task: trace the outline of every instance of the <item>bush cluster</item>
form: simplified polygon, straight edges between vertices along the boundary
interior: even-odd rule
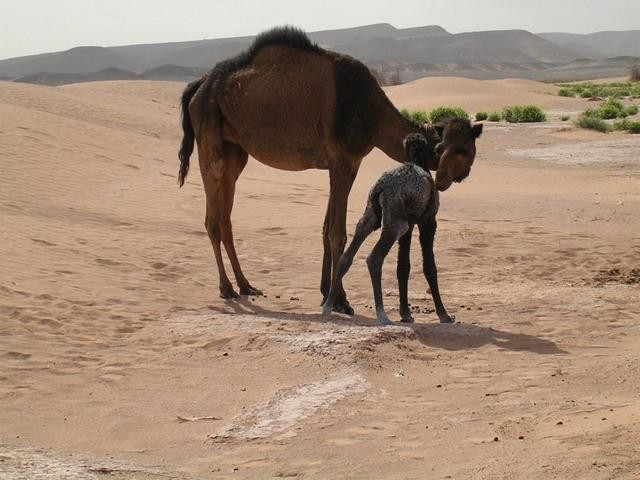
[[[487,119],[488,117],[488,113],[483,111],[479,112],[478,111],[475,115],[475,120],[478,121],[482,121]]]
[[[614,98],[610,98],[605,101],[597,108],[589,108],[585,110],[584,115],[604,119],[626,118],[629,115],[636,115],[638,112],[638,107],[635,105],[631,105],[626,107],[618,100]]]
[[[432,123],[435,123],[446,118],[461,118],[468,119],[469,117],[468,113],[460,107],[441,106],[434,109],[430,112],[429,117]]]
[[[505,107],[502,112],[502,118],[506,121],[510,123],[543,122],[547,120],[545,114],[540,107],[530,104],[528,105],[520,105]]]
[[[411,110],[404,109],[399,112],[406,118],[421,123],[436,123],[441,120],[447,118],[454,118],[452,117],[468,119],[469,117],[468,113],[460,107],[441,106],[434,109],[429,112],[422,110]]]
[[[597,98],[601,98],[612,97],[616,98],[627,97],[640,97],[640,83],[627,82],[607,83],[601,84],[589,82],[584,82],[575,84],[557,84],[560,88],[557,95],[568,97]]]
[[[628,131],[634,134],[640,134],[640,121],[633,121],[625,118],[625,119],[619,121],[613,122],[613,130]]]
[[[587,116],[583,114],[577,119],[575,123],[577,127],[588,129],[592,129],[604,133],[610,132],[611,126],[600,118],[593,116]]]
[[[495,122],[499,122],[502,118],[502,116],[500,112],[494,111],[495,112],[490,112],[488,116],[488,121]]]

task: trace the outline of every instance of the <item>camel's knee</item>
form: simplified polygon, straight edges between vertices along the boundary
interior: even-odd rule
[[[208,234],[211,239],[219,240],[221,237],[220,232],[220,228],[219,223],[216,218],[211,216],[207,216],[204,222],[205,228]]]
[[[344,250],[346,243],[346,234],[342,233],[333,233],[330,237],[329,241],[330,241],[331,250],[334,255],[341,255]]]

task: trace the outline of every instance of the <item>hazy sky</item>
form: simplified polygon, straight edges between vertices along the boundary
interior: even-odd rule
[[[584,33],[605,30],[640,29],[640,0],[355,0],[140,0],[0,0],[0,59],[31,54],[63,50],[82,45],[106,46],[191,40],[255,34],[274,25],[292,24],[309,31],[357,26],[373,23],[389,23],[397,27],[406,27],[438,24],[453,33],[466,31],[521,28],[536,32],[558,31]]]

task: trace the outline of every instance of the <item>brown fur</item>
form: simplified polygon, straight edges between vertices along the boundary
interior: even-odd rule
[[[183,97],[183,127],[185,135],[180,153],[181,166],[179,178],[181,185],[188,170],[190,130],[197,143],[201,173],[207,199],[206,225],[218,265],[221,297],[228,298],[237,296],[224,269],[220,244],[225,245],[241,294],[261,294],[248,281],[242,272],[234,248],[230,218],[236,181],[246,164],[248,155],[267,165],[283,170],[328,169],[330,177],[330,196],[323,229],[324,252],[321,287],[324,298],[328,294],[331,278],[345,246],[347,199],[362,159],[376,146],[400,163],[406,160],[402,141],[408,133],[421,132],[434,144],[439,140],[434,129],[405,120],[390,102],[367,68],[355,59],[324,50],[311,43],[303,32],[289,27],[270,31],[259,36],[249,50],[234,58],[219,64],[198,82],[188,86]],[[341,285],[335,305],[337,311],[353,313]],[[430,169],[437,170],[438,160],[434,152],[428,163]]]

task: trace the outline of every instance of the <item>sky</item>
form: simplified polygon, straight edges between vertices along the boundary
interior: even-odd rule
[[[0,0],[0,59],[69,49],[78,46],[109,46],[133,44],[169,42],[252,35],[276,25],[291,24],[309,31],[343,28],[378,23],[389,23],[399,28],[438,24],[452,33],[483,30],[522,29],[534,32],[551,32],[590,33],[595,31],[640,29],[640,0],[315,0],[46,0]]]

